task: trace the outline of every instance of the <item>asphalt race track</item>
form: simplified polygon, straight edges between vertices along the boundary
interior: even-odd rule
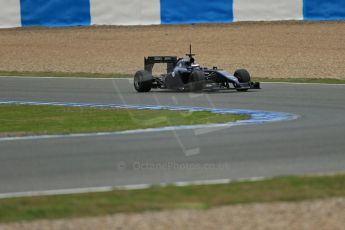
[[[142,184],[170,183],[181,181],[224,179],[233,179],[297,174],[345,171],[345,85],[298,84],[272,83],[262,84],[263,89],[249,92],[226,91],[220,92],[188,93],[165,91],[155,91],[148,93],[136,93],[130,80],[122,79],[100,79],[28,78],[0,77],[0,101],[24,101],[131,104],[136,105],[155,105],[191,106],[274,111],[291,113],[299,115],[298,119],[290,121],[216,129],[182,130],[135,134],[82,137],[70,137],[43,139],[8,141],[0,141],[0,193],[7,193],[31,191]]]

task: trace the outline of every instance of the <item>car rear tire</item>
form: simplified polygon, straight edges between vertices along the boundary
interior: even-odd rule
[[[190,85],[191,91],[200,91],[204,89],[205,85],[205,77],[204,72],[203,72],[199,70],[196,70],[191,73],[191,80]]]
[[[139,71],[138,70],[134,76],[134,88],[135,88],[137,92],[148,92],[151,90],[152,86],[152,82],[153,78],[151,74],[148,71],[142,70]]]
[[[245,69],[239,69],[235,71],[234,75],[238,80],[241,83],[246,83],[250,82],[251,78],[249,72]]]

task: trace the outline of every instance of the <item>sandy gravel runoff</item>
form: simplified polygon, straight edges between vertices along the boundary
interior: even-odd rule
[[[64,220],[44,221],[46,220],[23,223],[8,224],[0,226],[0,230],[11,230],[15,229],[26,230],[38,230],[42,229],[61,230],[84,229],[82,230],[105,229],[131,229],[135,230],[139,229],[148,230],[162,229],[166,230],[173,229],[189,229],[208,230],[215,229],[219,230],[224,229],[254,229],[258,230],[263,229],[290,229],[288,230],[308,229],[312,230],[316,229],[331,230],[344,229],[345,211],[345,198],[331,198],[324,200],[308,201],[293,203],[283,202],[279,202],[268,204],[250,204],[227,206],[215,208],[207,210],[177,210],[157,212],[148,212],[140,214],[117,214],[109,216]]]
[[[237,68],[248,68],[254,77],[296,77],[319,78],[338,78],[345,79],[345,22],[333,21],[329,22],[276,22],[238,23],[219,25],[197,25],[124,27],[107,26],[74,28],[28,28],[6,29],[0,30],[0,71],[39,71],[72,72],[123,73],[132,73],[143,67],[143,57],[150,55],[174,55],[183,56],[188,50],[189,43],[193,43],[194,52],[197,53],[197,60],[201,65],[211,67],[215,65],[233,71]]]

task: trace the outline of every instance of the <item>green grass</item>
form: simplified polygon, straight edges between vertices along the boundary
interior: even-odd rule
[[[0,76],[19,76],[26,77],[24,76],[31,77],[72,77],[93,78],[132,78],[133,74],[109,73],[96,73],[74,72],[41,72],[19,71],[0,71]],[[267,82],[281,82],[302,83],[313,83],[336,84],[345,84],[345,79],[327,78],[312,78],[295,77],[291,78],[253,78],[254,81]]]
[[[0,105],[0,136],[12,136],[36,134],[54,134],[98,132],[119,131],[135,129],[152,128],[179,125],[189,125],[213,123],[221,123],[249,119],[250,115],[232,114],[217,114],[205,111],[199,112],[159,110],[112,109],[89,108],[56,106],[28,105]]]
[[[160,187],[152,187],[148,189],[138,190],[114,190],[110,192],[47,196],[0,199],[0,222],[5,222],[42,219],[69,218],[76,217],[95,216],[125,212],[140,212],[150,210],[158,210],[182,208],[193,209],[205,209],[218,206],[244,203],[285,201],[290,202],[305,200],[345,196],[345,173],[341,175],[302,177],[291,176],[289,177],[282,177],[254,182],[236,182],[227,184],[213,185],[206,185],[179,187],[174,186]]]

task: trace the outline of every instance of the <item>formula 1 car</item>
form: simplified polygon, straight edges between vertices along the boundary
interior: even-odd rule
[[[190,44],[190,51],[185,58],[178,58],[175,56],[150,56],[144,59],[144,70],[137,71],[134,76],[134,88],[139,92],[148,92],[153,88],[168,89],[172,89],[184,91],[200,91],[206,89],[235,89],[238,91],[246,91],[249,89],[260,89],[260,83],[251,81],[249,72],[244,69],[238,69],[232,74],[224,70],[213,67],[212,69],[203,67],[195,63],[194,55],[192,53]],[[153,65],[157,63],[162,63],[167,64],[167,73],[159,76],[152,76]]]

